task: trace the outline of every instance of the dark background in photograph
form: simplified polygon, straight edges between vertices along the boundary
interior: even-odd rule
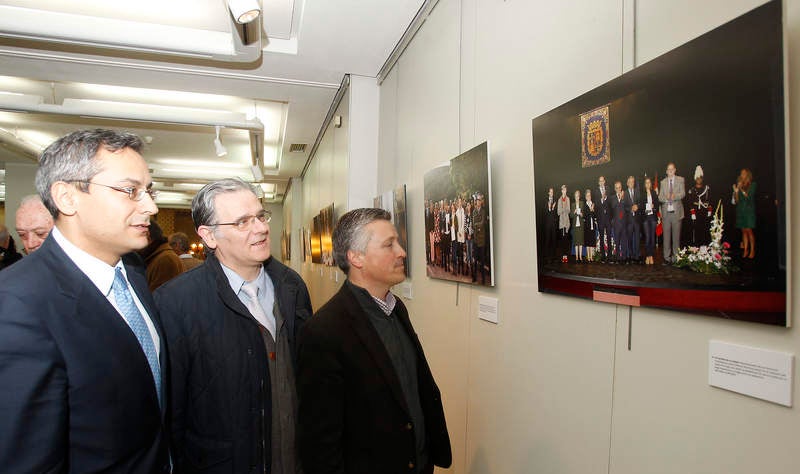
[[[536,213],[541,217],[547,198],[547,187],[553,187],[558,198],[561,184],[567,184],[570,200],[576,190],[592,189],[595,200],[598,176],[603,175],[612,193],[615,181],[634,175],[639,189],[643,189],[643,176],[664,178],[667,163],[675,162],[678,176],[684,177],[687,190],[694,185],[694,171],[697,164],[703,166],[705,183],[709,185],[713,206],[721,199],[724,207],[724,239],[737,249],[741,233],[735,226],[735,207],[730,204],[733,186],[742,167],[751,168],[757,188],[756,257],[761,267],[773,274],[780,271],[785,292],[785,159],[784,90],[781,3],[773,1],[711,31],[533,120],[533,137]],[[609,104],[610,164],[581,168],[580,114],[605,104]],[[538,218],[537,229],[540,274],[543,266],[543,222]]]
[[[487,261],[489,268],[487,282],[487,286],[494,286],[494,262],[491,250],[492,246],[492,237],[490,183],[488,148],[488,142],[484,142],[450,160],[449,165],[445,165],[434,168],[426,173],[424,177],[424,202],[447,200],[453,200],[460,196],[469,199],[480,192],[484,197],[484,203],[487,213],[488,229],[486,236]],[[442,279],[457,281],[463,280],[446,275]],[[428,275],[439,279],[437,275],[431,275],[429,270]]]

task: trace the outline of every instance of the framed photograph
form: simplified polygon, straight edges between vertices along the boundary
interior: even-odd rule
[[[493,240],[491,217],[491,178],[488,142],[484,142],[445,163],[427,172],[424,178],[425,245],[427,272],[428,277],[494,287]]]
[[[401,246],[405,249],[407,253],[405,261],[405,273],[406,277],[410,276],[408,248],[407,228],[406,193],[406,185],[404,184],[390,191],[388,191],[378,196],[373,199],[373,207],[383,209],[390,213],[392,219],[392,223],[396,228],[398,233]]]
[[[540,291],[698,313],[788,327],[786,178],[787,172],[783,27],[781,1],[771,1],[532,120],[538,282]]]
[[[335,225],[334,205],[332,202],[330,205],[322,209],[319,213],[321,230],[320,238],[321,258],[321,263],[327,266],[334,266],[332,235],[333,229]]]
[[[310,250],[312,263],[322,263],[322,253],[321,238],[322,230],[321,217],[319,214],[313,217],[310,240]]]

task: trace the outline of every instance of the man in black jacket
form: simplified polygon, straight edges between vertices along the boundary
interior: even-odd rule
[[[381,209],[356,209],[342,216],[333,233],[334,259],[348,277],[340,291],[303,327],[298,339],[298,368],[297,377],[299,402],[298,441],[305,474],[345,474],[432,473],[434,465],[448,468],[451,463],[451,448],[439,392],[405,307],[390,291],[390,287],[404,281],[404,252],[388,212]]]
[[[308,290],[298,274],[270,256],[270,213],[263,208],[251,186],[240,179],[226,179],[205,185],[192,201],[192,219],[210,254],[205,264],[166,283],[156,293],[156,301],[162,316],[171,352],[173,401],[171,414],[174,463],[176,473],[256,473],[295,474],[303,471],[297,463],[295,443],[296,396],[294,374],[295,360],[295,334],[312,313]]]

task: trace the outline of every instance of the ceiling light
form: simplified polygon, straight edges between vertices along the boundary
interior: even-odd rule
[[[231,13],[236,22],[242,24],[248,23],[256,19],[261,14],[261,8],[257,0],[228,0],[228,5]]]
[[[219,137],[221,127],[216,125],[216,137],[214,141],[214,145],[216,154],[219,158],[220,157],[227,155],[227,149],[223,146]]]

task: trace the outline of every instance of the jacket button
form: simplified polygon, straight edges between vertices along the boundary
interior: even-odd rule
[[[405,429],[411,431],[413,427],[412,422],[411,424],[410,422],[406,424]]]
[[[408,464],[408,468],[410,469],[414,469],[415,468],[415,464],[413,462],[409,462]]]

